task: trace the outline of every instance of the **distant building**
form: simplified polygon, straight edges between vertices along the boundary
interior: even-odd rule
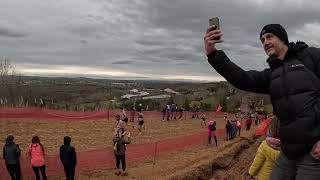
[[[137,93],[139,94],[127,94],[120,97],[123,99],[129,99],[133,97],[141,97],[149,95],[149,93],[144,91],[140,91],[140,92]]]
[[[131,89],[130,92],[133,93],[138,93],[139,92],[138,89]]]
[[[180,93],[168,88],[167,88],[162,91],[170,93],[174,94],[179,95],[182,93]]]
[[[146,100],[147,99],[158,99],[169,98],[172,96],[168,95],[154,95],[156,96],[151,96],[143,97],[142,99]]]

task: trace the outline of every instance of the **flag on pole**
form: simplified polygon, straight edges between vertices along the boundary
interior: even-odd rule
[[[216,107],[216,112],[221,112],[222,108],[223,107],[219,104],[217,108]]]
[[[267,119],[257,127],[256,131],[256,135],[259,136],[264,135],[266,134],[270,124],[271,120],[271,118],[269,118]]]

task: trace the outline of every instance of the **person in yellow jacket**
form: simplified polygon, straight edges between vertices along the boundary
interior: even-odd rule
[[[272,171],[273,165],[280,153],[280,143],[281,145],[279,138],[279,127],[278,123],[279,123],[277,118],[273,118],[272,122],[271,122],[267,136],[266,140],[262,141],[258,149],[255,157],[253,163],[252,163],[248,173],[251,177],[255,176],[257,180],[269,180],[270,175]],[[269,137],[272,136],[274,137]]]

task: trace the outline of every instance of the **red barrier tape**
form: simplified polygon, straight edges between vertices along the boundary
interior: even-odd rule
[[[76,120],[91,120],[104,119],[108,120],[113,119],[116,114],[120,114],[123,112],[120,110],[111,110],[99,111],[89,112],[67,111],[55,110],[51,109],[41,108],[36,107],[18,108],[0,107],[0,120],[17,119],[25,119],[40,120],[44,119],[49,120],[59,120],[63,121]],[[190,117],[193,115],[197,115],[201,116],[202,113],[208,116],[222,117],[224,113],[222,112],[187,112],[187,111],[182,114],[183,118]],[[145,118],[150,118],[155,117],[160,119],[163,115],[166,119],[167,115],[161,112],[151,111],[144,111],[143,113]],[[128,117],[134,116],[134,118],[137,118],[137,112],[126,111]],[[178,118],[180,116],[179,111],[172,114]]]
[[[207,131],[203,131],[192,135],[186,135],[168,139],[160,140],[156,142],[151,143],[139,144],[132,144],[127,146],[127,152],[126,156],[129,163],[140,161],[153,157],[154,162],[155,164],[155,157],[159,155],[163,155],[171,152],[184,149],[189,148],[196,145],[207,144]],[[77,154],[78,163],[76,172],[83,171],[90,171],[102,169],[110,169],[115,166],[115,162],[113,150],[110,146],[110,148],[106,148],[79,152]],[[48,176],[63,176],[64,174],[63,167],[57,154],[52,156],[46,156],[46,172]],[[21,157],[21,165],[22,173],[24,177],[33,177],[34,174],[29,161],[27,157]],[[9,176],[4,165],[3,158],[0,161],[0,174],[4,176],[5,179],[9,179]],[[222,136],[226,130],[222,129],[218,129],[216,133],[218,137]]]

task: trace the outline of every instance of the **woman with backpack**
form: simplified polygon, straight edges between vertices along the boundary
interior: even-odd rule
[[[36,177],[36,180],[40,180],[40,175],[39,171],[41,172],[42,178],[43,180],[47,180],[45,167],[45,153],[43,145],[40,142],[40,140],[38,136],[34,136],[32,139],[32,143],[29,147],[28,154],[30,158],[32,167]]]

